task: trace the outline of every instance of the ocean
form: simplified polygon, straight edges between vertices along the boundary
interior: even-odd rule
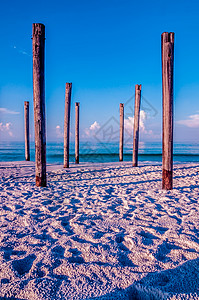
[[[81,142],[80,145],[80,162],[114,162],[119,161],[119,148],[118,143],[114,142],[110,143],[97,143],[93,144],[90,142]],[[186,144],[178,143],[174,143],[174,162],[178,163],[187,162],[199,162],[199,143]],[[21,161],[25,160],[25,147],[23,142],[0,142],[0,161]],[[162,162],[162,144],[157,142],[151,143],[148,142],[146,143],[141,142],[139,148],[139,161],[146,162]],[[52,143],[47,143],[47,162],[50,163],[63,164],[63,142],[58,142]],[[132,161],[132,144],[125,144],[124,147],[124,161]],[[70,143],[70,162],[75,162],[75,147],[74,143]],[[35,158],[34,153],[34,144],[33,141],[30,145],[30,157],[33,162]]]

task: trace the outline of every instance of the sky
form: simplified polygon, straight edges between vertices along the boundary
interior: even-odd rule
[[[199,142],[199,24],[199,2],[192,0],[177,0],[173,1],[149,0],[132,1],[124,0],[100,0],[70,1],[66,0],[48,1],[37,0],[33,1],[22,0],[2,1],[0,13],[0,30],[1,34],[0,61],[0,140],[5,141],[24,141],[24,101],[30,101],[30,127],[31,139],[34,140],[33,105],[32,69],[32,23],[43,23],[46,28],[45,69],[45,93],[47,133],[47,141],[63,141],[65,82],[72,82],[71,133],[71,138],[74,139],[75,102],[80,102],[80,139],[84,141],[88,140],[105,142],[118,139],[119,117],[119,104],[124,103],[126,141],[131,141],[133,128],[133,119],[135,84],[142,84],[140,141],[161,141],[162,112],[161,53],[161,33],[166,32],[175,32],[174,75],[174,142]]]

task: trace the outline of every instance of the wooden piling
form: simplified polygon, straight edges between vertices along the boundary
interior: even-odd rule
[[[77,102],[75,104],[75,163],[78,164],[79,164],[79,104],[81,103]]]
[[[24,119],[25,135],[25,157],[26,161],[30,161],[30,151],[29,134],[29,101],[24,101]]]
[[[64,126],[64,168],[68,168],[69,166],[69,148],[70,130],[70,117],[71,103],[71,99],[72,83],[66,83],[65,90],[65,109]]]
[[[163,109],[163,126],[162,149],[162,188],[170,191],[173,187],[173,76],[174,54],[174,33],[165,32],[161,35],[162,53],[162,87]]]
[[[139,129],[140,111],[141,93],[141,85],[137,85],[139,84],[135,85],[135,100],[134,117],[134,125],[133,142],[133,167],[137,167],[138,165],[138,155],[139,137]]]
[[[46,137],[45,114],[45,90],[44,67],[44,61],[45,39],[45,25],[38,23],[33,23],[33,34],[32,38],[33,42],[33,85],[34,107],[35,143],[35,165],[36,185],[46,187]]]
[[[120,134],[119,149],[119,161],[123,161],[123,150],[124,134],[124,104],[122,103],[120,103]]]

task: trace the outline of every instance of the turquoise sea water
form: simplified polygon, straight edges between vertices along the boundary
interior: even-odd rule
[[[119,160],[119,150],[118,143],[100,143],[92,144],[89,142],[80,143],[80,162],[114,162]],[[186,144],[174,143],[174,162],[199,162],[199,143]],[[25,147],[23,142],[0,142],[0,161],[20,161],[24,160]],[[151,143],[140,143],[139,154],[139,161],[144,161],[161,162],[162,158],[161,151],[161,143]],[[47,143],[47,163],[63,163],[63,143]],[[132,144],[128,144],[124,146],[124,161],[132,161]],[[74,143],[70,143],[70,162],[74,162],[74,156],[75,150]],[[30,150],[31,160],[34,161],[34,143],[31,143]]]

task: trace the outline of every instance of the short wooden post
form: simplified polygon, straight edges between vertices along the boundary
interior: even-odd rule
[[[81,103],[77,102],[75,104],[75,163],[78,164],[79,164],[79,104]]]
[[[170,191],[173,187],[173,75],[174,53],[174,33],[164,32],[161,37],[162,51],[162,86],[163,108],[163,126],[162,149],[162,188]]]
[[[71,97],[72,83],[66,83],[65,92],[65,109],[64,126],[64,168],[68,168],[69,166],[69,147],[70,129],[70,119],[71,101]]]
[[[44,67],[44,61],[45,39],[45,25],[38,23],[33,23],[33,34],[32,38],[33,40],[33,85],[34,107],[35,143],[35,165],[36,181],[36,185],[46,187],[46,137],[45,114],[45,90]]]
[[[123,149],[124,133],[124,104],[122,103],[120,103],[120,135],[119,150],[119,161],[123,161]]]
[[[133,167],[137,167],[138,165],[138,155],[139,137],[139,127],[140,111],[141,93],[141,85],[137,85],[139,84],[135,85],[135,100],[134,117],[134,125],[133,142]]]
[[[24,121],[25,131],[25,157],[26,161],[30,161],[30,151],[29,134],[29,101],[24,101],[24,119],[25,123]]]

